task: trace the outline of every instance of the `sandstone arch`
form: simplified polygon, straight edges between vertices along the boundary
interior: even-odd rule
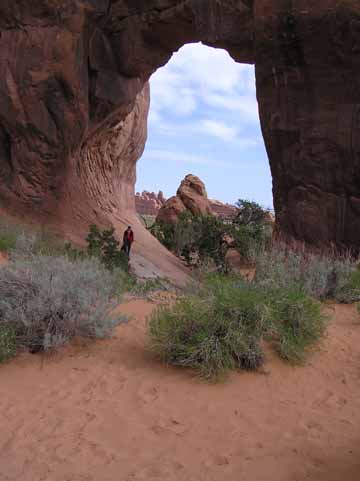
[[[89,223],[112,224],[119,228],[129,222],[134,223],[134,198],[135,164],[142,151],[146,137],[146,120],[149,101],[147,82],[153,72],[168,61],[174,51],[187,42],[200,41],[211,46],[225,48],[237,62],[255,63],[262,130],[271,165],[278,228],[283,234],[314,243],[333,243],[343,247],[358,247],[360,239],[360,4],[352,0],[158,0],[67,0],[57,3],[52,0],[2,0],[0,7],[0,206],[7,211],[51,223],[72,237],[83,234]],[[152,261],[154,265],[161,261],[144,250],[141,238],[137,256],[145,252],[138,264]],[[176,261],[163,252],[163,269],[170,271]],[[160,248],[143,233],[152,251]]]

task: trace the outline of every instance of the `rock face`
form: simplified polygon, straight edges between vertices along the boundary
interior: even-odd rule
[[[168,199],[160,210],[157,217],[157,222],[163,222],[172,224],[176,223],[180,214],[187,211],[194,215],[206,215],[212,213],[210,204],[204,183],[196,176],[189,174],[185,178],[181,183],[176,195]]]
[[[139,240],[134,253],[156,269],[161,256],[168,261],[168,272],[175,268],[170,258],[143,230],[135,215],[134,189],[136,161],[142,152],[146,138],[146,120],[149,103],[148,78],[185,43],[201,41],[207,45],[226,49],[236,62],[255,63],[261,125],[273,175],[273,188],[278,230],[282,235],[321,245],[333,243],[341,247],[360,247],[360,2],[353,0],[187,0],[77,0],[27,2],[23,0],[2,0],[0,6],[0,206],[11,213],[51,224],[71,238],[82,238],[90,222],[113,226],[120,231],[128,223],[135,224]]]
[[[220,201],[212,199],[209,199],[211,210],[217,217],[224,219],[233,219],[236,215],[238,211],[238,210],[235,206],[230,204],[226,204]]]

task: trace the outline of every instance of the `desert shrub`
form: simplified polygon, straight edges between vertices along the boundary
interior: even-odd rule
[[[351,275],[355,269],[355,262],[349,257],[338,257],[334,255],[321,255],[302,249],[289,248],[282,245],[273,245],[271,249],[260,251],[256,258],[256,283],[264,288],[275,289],[280,288],[297,290],[318,299],[322,299],[335,297],[346,285]]]
[[[271,244],[272,236],[272,226],[265,223],[255,223],[257,224],[243,225],[238,225],[234,224],[231,233],[234,240],[234,246],[241,255],[249,262],[255,262],[259,254],[268,249]]]
[[[265,361],[261,345],[264,338],[270,341],[282,358],[292,363],[301,362],[305,359],[310,347],[314,345],[324,333],[327,318],[322,315],[321,304],[301,291],[282,287],[275,289],[264,288],[258,284],[245,282],[242,278],[235,275],[210,274],[200,285],[192,284],[188,289],[188,293],[173,306],[159,308],[152,317],[149,324],[150,347],[164,361],[170,364],[194,368],[207,380],[219,380],[229,371],[235,369],[257,369]]]
[[[258,251],[269,246],[272,235],[272,227],[267,221],[268,211],[253,202],[238,200],[238,214],[232,222],[225,221],[213,215],[200,215],[194,216],[188,212],[180,214],[175,225],[162,222],[156,223],[151,227],[150,231],[165,247],[173,252],[179,257],[183,257],[188,264],[198,267],[213,264],[220,271],[226,270],[226,254],[229,246],[225,241],[226,236],[232,240],[232,246],[236,248],[242,256],[252,261]]]
[[[144,296],[150,293],[157,291],[162,291],[173,290],[176,288],[171,285],[170,281],[165,278],[155,277],[157,278],[153,278],[141,280],[136,280],[131,290],[135,294],[140,296]]]
[[[240,254],[248,260],[253,262],[259,253],[270,246],[273,230],[272,226],[267,220],[269,214],[269,210],[262,207],[255,202],[239,199],[236,205],[238,209],[238,213],[233,221],[231,234],[234,239],[234,245]]]
[[[256,202],[243,199],[239,199],[236,204],[238,211],[234,222],[240,225],[251,225],[264,223],[269,212],[269,210],[262,207]]]
[[[104,230],[102,231],[95,225],[90,225],[89,232],[87,238],[87,252],[90,257],[98,257],[105,266],[109,269],[120,268],[126,271],[129,269],[129,260],[126,254],[121,250],[119,241],[114,237],[115,229]]]
[[[270,322],[267,335],[275,347],[280,356],[290,362],[295,363],[303,362],[310,347],[320,340],[325,331],[327,318],[322,314],[322,307],[320,303],[300,291],[280,289],[273,292],[271,294],[267,293],[267,304],[270,310]]]
[[[16,333],[14,329],[10,326],[2,326],[1,321],[0,322],[0,363],[7,361],[16,355]]]
[[[180,215],[176,224],[156,223],[151,229],[152,234],[168,249],[180,257],[183,257],[187,263],[199,266],[211,261],[220,270],[224,269],[225,265],[226,247],[224,240],[224,235],[231,229],[223,221],[211,215],[202,216],[204,215],[193,216],[188,211]]]
[[[343,303],[352,303],[360,301],[360,270],[353,268],[350,273],[348,272],[342,272],[337,287],[335,291],[335,297],[338,302]]]
[[[152,350],[158,354],[165,362],[179,366],[195,368],[203,378],[212,381],[220,380],[228,371],[235,369],[255,369],[262,365],[264,358],[260,342],[266,318],[266,309],[261,305],[259,293],[249,287],[241,289],[233,286],[228,282],[221,283],[212,279],[212,286],[208,286],[196,295],[186,296],[178,301],[173,307],[160,307],[151,318],[149,326],[150,343]]]
[[[7,252],[14,248],[16,243],[16,239],[15,234],[11,232],[1,231],[0,232],[0,251],[5,252]]]
[[[156,216],[152,215],[141,215],[139,216],[143,223],[145,227],[149,230],[152,228],[156,221]]]
[[[116,269],[112,272],[108,270],[96,258],[71,261],[66,256],[56,257],[35,255],[28,258],[16,258],[0,268],[0,339],[10,339],[10,352],[13,348],[13,332],[16,338],[16,349],[26,348],[33,352],[50,349],[63,344],[75,336],[82,336],[94,338],[107,337],[120,319],[112,317],[112,311],[119,301],[119,280]]]
[[[0,252],[8,252],[12,250],[15,246],[16,242],[16,238],[19,232],[17,226],[13,225],[9,223],[4,219],[0,218]]]
[[[58,256],[66,254],[67,250],[67,244],[65,244],[58,238],[54,235],[44,230],[40,231],[31,230],[23,227],[17,231],[15,244],[11,251],[11,255],[19,257],[30,257],[33,255]]]

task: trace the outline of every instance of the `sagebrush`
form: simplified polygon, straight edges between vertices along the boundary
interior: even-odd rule
[[[16,258],[0,268],[0,343],[1,357],[7,357],[20,349],[25,348],[33,352],[50,349],[63,344],[75,336],[82,336],[94,338],[102,338],[108,336],[114,327],[121,319],[113,316],[113,309],[119,304],[121,287],[119,283],[121,276],[116,270],[112,272],[106,269],[97,258],[88,259],[71,260],[64,256],[51,256],[36,255],[26,258]]]
[[[149,326],[150,348],[167,363],[194,368],[207,380],[219,380],[229,371],[235,369],[256,369],[264,363],[263,339],[270,341],[284,359],[293,362],[302,362],[310,347],[316,343],[324,333],[326,322],[320,303],[300,291],[281,288],[274,290],[265,289],[258,284],[245,282],[242,278],[235,276],[226,276],[217,274],[209,276],[205,282],[196,288],[193,284],[190,294],[185,295],[173,306],[158,309],[151,319]]]
[[[282,288],[298,290],[317,299],[336,298],[347,288],[352,275],[356,270],[356,261],[350,256],[340,256],[328,254],[321,254],[310,251],[304,248],[295,248],[290,246],[279,244],[274,244],[271,248],[260,251],[256,258],[256,282],[264,288],[273,289]]]

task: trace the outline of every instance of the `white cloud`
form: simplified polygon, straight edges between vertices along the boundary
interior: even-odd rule
[[[196,165],[211,166],[209,165],[215,166],[226,165],[226,163],[222,161],[215,160],[205,156],[199,155],[195,155],[183,152],[177,151],[173,151],[158,149],[152,149],[147,151],[145,157],[150,160],[157,161],[163,161],[171,163],[192,164]]]
[[[189,141],[195,137],[197,139],[201,136],[205,139],[213,137],[219,139],[228,144],[231,143],[239,149],[258,147],[262,142],[261,136],[257,135],[247,135],[241,132],[241,129],[234,126],[229,125],[224,122],[210,119],[202,119],[196,122],[190,121],[182,123],[178,122],[170,122],[166,121],[157,114],[152,118],[151,116],[152,127],[153,131],[161,135],[175,139],[181,137],[182,138],[186,137]]]
[[[169,113],[182,118],[191,116],[197,112],[201,111],[202,104],[207,105],[214,109],[238,112],[243,115],[238,124],[258,122],[258,110],[255,91],[255,76],[253,67],[236,63],[230,57],[226,51],[207,47],[200,44],[190,44],[184,46],[180,52],[174,54],[166,68],[159,69],[153,76],[151,80],[151,87],[152,109],[158,113]]]
[[[226,142],[235,140],[238,135],[238,130],[234,127],[225,124],[225,123],[213,120],[203,120],[200,125],[200,130],[205,133],[212,136],[216,137]]]
[[[211,106],[219,109],[223,109],[231,111],[238,112],[244,115],[245,117],[239,119],[239,123],[246,122],[259,122],[258,106],[257,102],[254,98],[244,95],[225,96],[214,93],[210,93],[205,99],[206,103]]]

